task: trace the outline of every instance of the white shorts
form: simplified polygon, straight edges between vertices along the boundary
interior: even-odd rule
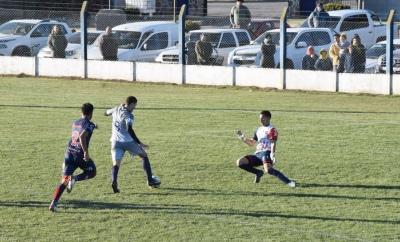
[[[135,141],[127,142],[125,142],[111,141],[111,154],[113,161],[117,160],[121,160],[124,156],[125,152],[128,151],[133,158],[136,155],[142,154],[144,151]]]

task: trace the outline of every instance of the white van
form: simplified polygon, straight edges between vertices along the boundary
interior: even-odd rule
[[[155,56],[162,50],[175,45],[179,38],[179,27],[177,23],[164,21],[150,21],[146,22],[139,22],[123,24],[112,28],[112,32],[114,36],[118,41],[118,61],[131,61],[154,62]],[[87,58],[94,60],[102,60],[103,58],[98,47],[88,50]]]

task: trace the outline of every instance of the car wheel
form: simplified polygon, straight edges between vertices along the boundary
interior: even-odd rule
[[[30,56],[30,49],[28,47],[24,46],[18,46],[20,47],[16,47],[12,53],[12,56]]]

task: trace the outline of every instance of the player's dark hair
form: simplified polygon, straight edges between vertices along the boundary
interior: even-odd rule
[[[271,111],[265,110],[263,110],[263,112],[262,110],[260,114],[265,116],[271,118],[272,116],[270,112]]]
[[[128,96],[125,102],[126,106],[128,106],[133,103],[137,103],[138,99],[133,96],[129,96],[129,98]]]
[[[89,115],[93,113],[94,107],[91,103],[84,103],[81,108],[82,114],[87,115]]]
[[[336,34],[335,32],[334,37],[340,37],[340,36],[337,32]]]

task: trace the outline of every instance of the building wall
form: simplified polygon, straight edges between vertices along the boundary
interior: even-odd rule
[[[395,16],[395,21],[400,21],[400,1],[388,0],[379,1],[375,0],[363,0],[363,5],[364,9],[367,9],[372,11],[379,15],[381,19],[386,20],[390,11],[392,9],[396,10],[394,18]]]

